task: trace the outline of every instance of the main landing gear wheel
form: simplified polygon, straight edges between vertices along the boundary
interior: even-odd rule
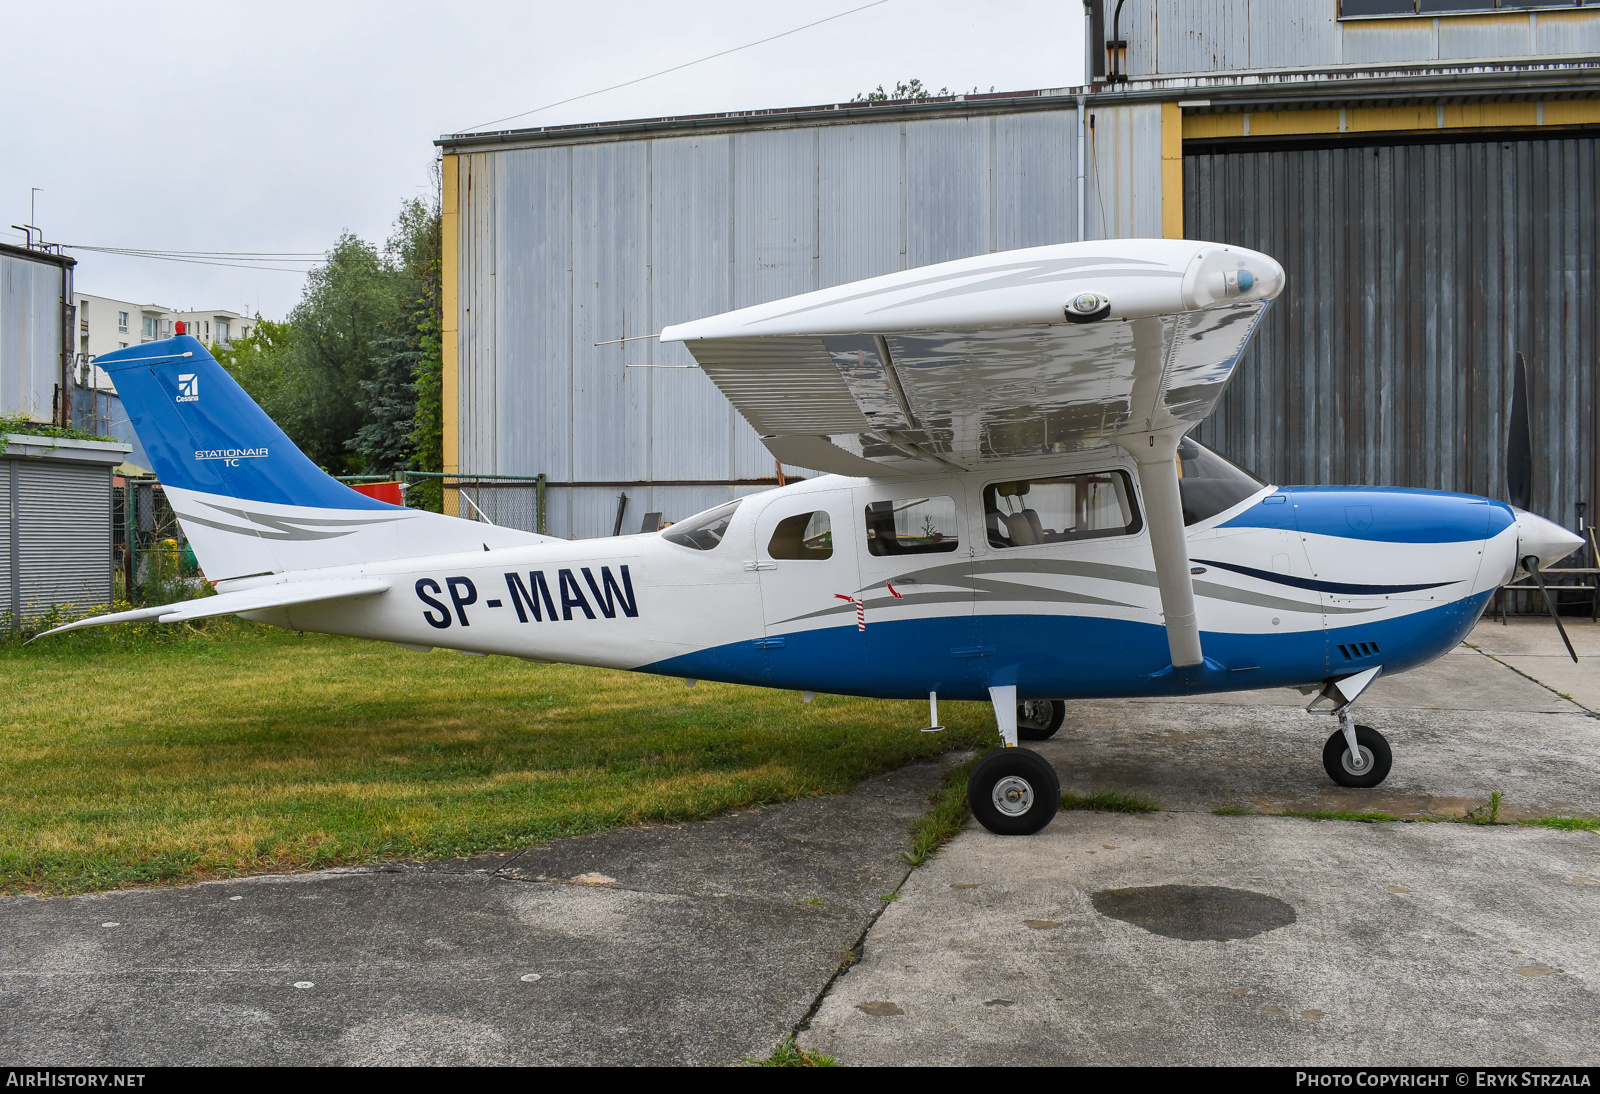
[[[1065,716],[1065,702],[1060,700],[1028,700],[1017,704],[1017,727],[1018,737],[1025,740],[1043,740],[1052,737],[1062,726]]]
[[[1052,766],[1035,752],[1021,748],[1003,748],[992,751],[979,762],[968,779],[968,799],[973,814],[986,829],[999,835],[1027,835],[1035,833],[1047,826],[1059,810],[1061,794],[1059,780]]]
[[[1324,745],[1323,758],[1325,769],[1334,782],[1342,786],[1354,788],[1372,788],[1382,783],[1392,768],[1392,753],[1387,740],[1377,731],[1365,726],[1356,726],[1356,738],[1361,755],[1359,763],[1352,758],[1343,730],[1336,730]]]

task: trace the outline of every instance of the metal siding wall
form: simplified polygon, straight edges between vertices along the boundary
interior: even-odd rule
[[[1289,274],[1288,292],[1268,315],[1217,411],[1196,435],[1278,483],[1364,483],[1446,489],[1504,498],[1504,452],[1510,363],[1519,348],[1530,362],[1530,415],[1537,450],[1533,508],[1567,526],[1574,525],[1574,501],[1595,505],[1597,332],[1600,328],[1600,291],[1593,272],[1600,245],[1600,140],[1578,138],[1352,147],[1191,155],[1185,159],[1186,235],[1257,248],[1281,260]]]
[[[734,307],[743,307],[819,289],[820,248],[818,190],[819,179],[818,130],[809,128],[739,133],[733,136],[734,216],[733,247]],[[772,477],[777,464],[752,427],[727,403],[733,447],[730,454],[731,478]]]
[[[494,435],[469,448],[476,430],[463,429],[462,473],[545,474],[562,480],[572,475],[578,441],[572,430],[574,325],[573,293],[573,149],[554,148],[471,157],[475,174],[463,236],[486,242],[492,262],[481,257],[470,265],[483,287],[482,298],[493,320],[463,325],[463,340],[472,336],[471,350],[478,373],[472,386],[463,383],[463,422],[494,422]],[[480,330],[492,330],[493,344],[479,344]],[[469,411],[467,398],[481,401]]]
[[[655,369],[627,368],[628,362],[649,362],[655,357],[653,340],[596,347],[596,342],[656,333],[650,318],[649,150],[640,142],[573,147],[571,322],[571,419],[574,479],[581,480],[629,480],[646,478],[650,464],[650,387]]]
[[[0,414],[25,413],[42,420],[50,417],[60,373],[60,332],[61,268],[55,265],[0,254]]]
[[[1248,53],[1247,65],[1251,69],[1317,67],[1338,64],[1340,59],[1339,25],[1336,18],[1337,6],[1329,0],[1250,0],[1247,17]]]
[[[1346,64],[1376,64],[1414,61],[1580,55],[1600,51],[1600,14],[1587,11],[1492,12],[1439,18],[1437,35],[1432,18],[1338,22],[1336,0],[1128,0],[1122,11],[1122,36],[1128,42],[1127,72],[1135,77],[1286,68],[1315,68]],[[1107,0],[1107,38],[1111,36],[1110,12],[1115,0]]]
[[[819,244],[818,287],[826,287],[906,269],[904,204],[904,127],[896,122],[818,127],[819,179],[827,181],[819,187],[818,220]]]
[[[17,469],[20,540],[21,605],[24,618],[35,618],[54,606],[82,609],[108,604],[111,598],[111,469],[49,462],[19,461]]]
[[[1091,109],[1095,124],[1087,144],[1090,161],[1087,182],[1087,238],[1161,237],[1162,233],[1161,148],[1161,104]]]
[[[1073,241],[1076,235],[1077,184],[1076,114],[1050,113],[998,116],[991,120],[994,137],[992,152],[993,249],[1003,250]]]
[[[665,139],[653,142],[652,204],[653,306],[657,328],[734,308],[733,232],[734,228],[732,136],[713,135]],[[652,477],[670,479],[731,479],[732,408],[699,369],[692,368],[655,370],[652,405]],[[667,363],[694,365],[682,344],[660,346],[660,360]]]
[[[983,117],[932,120],[906,125],[906,174],[907,268],[986,253],[995,249],[990,242],[989,154],[990,118]]]
[[[1465,22],[1441,19],[1438,31],[1438,56],[1451,59],[1494,58],[1535,53],[1535,36],[1532,23],[1526,11],[1494,18],[1484,18]]]
[[[1188,0],[1177,4],[1167,0],[1155,6],[1156,59],[1161,71],[1193,73],[1244,69],[1249,67],[1250,0]],[[1130,41],[1129,52],[1130,70],[1134,51]]]
[[[1540,11],[1534,41],[1537,53],[1552,56],[1569,56],[1600,53],[1600,20],[1591,13]]]
[[[596,348],[593,342],[656,332],[666,325],[903,268],[1000,249],[1066,241],[1076,237],[1076,114],[1070,109],[1022,114],[751,130],[725,135],[663,137],[463,155],[461,285],[461,466],[463,473],[546,474],[555,482],[771,478],[775,466],[756,434],[698,369],[626,369],[627,361],[691,364],[684,347],[643,341]],[[1160,186],[1131,187],[1128,171],[1159,177],[1160,107],[1102,110],[1114,162],[1102,164],[1101,184],[1118,196],[1109,219],[1113,235],[1160,234]],[[607,535],[613,526],[617,488],[550,488],[546,531],[568,537]],[[630,487],[625,530],[650,510],[677,520],[753,487]],[[507,497],[505,514],[521,510]]]

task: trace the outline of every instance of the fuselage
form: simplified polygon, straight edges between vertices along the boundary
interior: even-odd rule
[[[1401,489],[1256,486],[1189,522],[1187,539],[1207,671],[1180,678],[1171,673],[1156,578],[1133,463],[1126,458],[1084,455],[1018,484],[1003,474],[961,473],[870,479],[824,476],[743,498],[727,512],[681,522],[661,533],[505,547],[317,570],[317,576],[360,575],[390,582],[382,596],[253,612],[250,617],[287,627],[542,661],[575,663],[755,685],[892,698],[987,698],[989,687],[1015,685],[1021,698],[1120,697],[1303,686],[1380,665],[1387,674],[1424,664],[1458,644],[1518,565],[1520,514],[1501,502],[1465,495]],[[298,578],[280,574],[220,583],[219,592]]]

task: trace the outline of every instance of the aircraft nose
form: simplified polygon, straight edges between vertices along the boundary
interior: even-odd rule
[[[1530,555],[1536,556],[1541,570],[1563,559],[1583,545],[1584,540],[1576,534],[1553,522],[1523,510],[1515,509],[1518,531],[1518,563]]]

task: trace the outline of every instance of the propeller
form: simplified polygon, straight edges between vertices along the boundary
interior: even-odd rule
[[[1528,415],[1527,370],[1523,355],[1519,350],[1515,358],[1506,457],[1506,484],[1511,503],[1517,509],[1527,511],[1531,505],[1533,460],[1531,434]],[[1579,660],[1559,616],[1554,599],[1541,573],[1538,554],[1529,554],[1521,559],[1521,564],[1534,579],[1544,598],[1548,610],[1574,664]]]
[[[1523,355],[1519,350],[1515,358],[1506,461],[1506,483],[1511,504],[1520,509],[1529,510],[1531,505],[1533,459],[1527,405],[1527,384],[1526,365]]]

